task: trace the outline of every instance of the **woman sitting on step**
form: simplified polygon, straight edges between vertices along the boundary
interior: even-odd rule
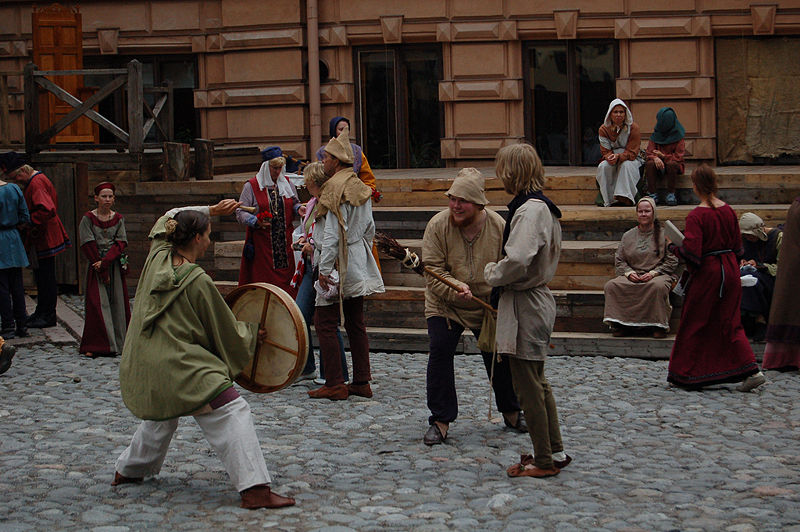
[[[656,207],[653,198],[643,197],[636,205],[638,226],[629,230],[623,235],[615,255],[615,268],[618,276],[608,281],[604,288],[605,301],[604,322],[612,327],[614,336],[623,336],[634,329],[649,328],[655,338],[664,338],[669,328],[669,320],[672,310],[668,296],[676,277],[675,273],[679,262],[677,256],[667,252],[667,241],[656,215]]]

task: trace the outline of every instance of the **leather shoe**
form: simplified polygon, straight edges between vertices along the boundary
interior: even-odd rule
[[[430,446],[438,444],[442,444],[446,438],[446,434],[442,434],[441,430],[438,425],[434,421],[430,426],[423,438],[423,444]]]
[[[312,390],[307,392],[310,397],[317,399],[326,398],[330,400],[345,400],[348,398],[349,394],[347,385],[342,384],[331,386],[323,386],[315,390]]]
[[[509,420],[506,414],[503,414],[503,418],[505,426],[510,428],[518,432],[523,433],[528,433],[528,428],[525,421],[524,414],[521,410],[516,414],[518,414],[516,423],[512,424]]]
[[[569,455],[566,455],[566,459],[561,461],[557,460],[553,460],[554,467],[560,470],[566,467],[571,463],[572,459]],[[523,466],[530,465],[534,465],[534,460],[532,454],[521,454],[520,457],[520,462]]]
[[[17,327],[16,331],[15,332],[16,337],[22,338],[30,336],[26,327],[22,326],[23,327]]]
[[[28,328],[45,328],[54,327],[56,324],[56,319],[54,318],[46,319],[42,317],[37,317],[36,319],[30,320],[26,324]]]
[[[369,383],[356,385],[357,384],[351,384],[347,385],[349,395],[353,395],[368,398],[373,398],[373,393]]]
[[[6,340],[16,338],[15,329],[11,328],[6,328],[8,329],[4,329],[0,330],[0,337],[2,337]]]
[[[510,466],[507,470],[508,477],[520,477],[524,476],[540,478],[558,475],[560,470],[555,467],[548,469],[543,469],[533,465],[524,465],[520,463]]]
[[[15,347],[4,342],[0,348],[0,374],[5,373],[10,367],[14,356],[16,351]]]
[[[257,485],[239,492],[242,499],[241,507],[249,509],[268,508],[277,508],[291,506],[295,505],[295,499],[281,496],[272,492],[269,486],[265,485]]]
[[[122,484],[135,483],[140,483],[143,481],[143,477],[126,477],[115,471],[114,479],[110,485],[115,486]]]

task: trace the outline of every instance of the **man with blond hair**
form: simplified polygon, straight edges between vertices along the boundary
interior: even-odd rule
[[[496,351],[509,361],[514,389],[518,395],[529,425],[528,431],[533,445],[534,455],[523,454],[519,463],[506,469],[509,476],[547,477],[555,475],[572,460],[564,451],[554,396],[544,373],[544,364],[556,315],[555,301],[547,285],[555,273],[561,249],[560,209],[541,192],[544,185],[544,173],[542,163],[533,147],[527,144],[518,144],[501,148],[496,157],[496,173],[503,183],[505,191],[515,197],[511,201],[502,240],[502,259],[486,264],[483,272],[488,284],[503,289],[499,300],[496,339]]]
[[[427,404],[431,412],[429,427],[422,441],[427,445],[442,444],[446,439],[450,423],[456,419],[458,411],[454,372],[454,355],[464,329],[470,328],[477,339],[480,335],[485,309],[471,298],[473,296],[489,302],[491,288],[484,279],[483,268],[488,262],[499,260],[501,239],[504,222],[501,216],[485,207],[488,202],[484,192],[484,177],[476,168],[464,168],[459,172],[447,193],[450,205],[430,220],[423,235],[422,260],[432,271],[461,287],[458,292],[432,276],[426,275],[425,309],[430,343],[430,350],[427,371]],[[482,352],[482,356],[494,390],[497,407],[503,414],[505,425],[520,432],[528,431],[520,407],[513,389],[507,360],[496,361],[492,372],[492,353]]]

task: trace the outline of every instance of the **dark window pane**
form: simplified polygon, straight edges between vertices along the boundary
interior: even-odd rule
[[[536,149],[545,164],[569,164],[568,109],[568,93],[569,83],[567,73],[567,45],[542,45],[531,49],[530,72],[534,118],[534,138]]]
[[[440,154],[440,110],[438,96],[438,86],[440,67],[440,55],[437,51],[429,50],[413,51],[404,52],[404,64],[406,68],[406,81],[408,117],[407,125],[408,137],[408,166],[413,168],[426,167],[437,167],[442,165]]]
[[[598,140],[598,130],[602,122],[609,103],[615,98],[614,57],[614,46],[610,43],[603,44],[576,44],[576,63],[578,71],[579,89],[581,141],[581,160],[583,165],[597,165],[601,158],[601,154]]]
[[[395,70],[395,55],[393,51],[359,52],[361,108],[364,126],[363,137],[363,146],[371,166],[377,168],[397,168],[396,145],[396,115],[394,74]]]

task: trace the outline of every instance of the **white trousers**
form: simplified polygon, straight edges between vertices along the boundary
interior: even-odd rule
[[[636,186],[640,178],[639,171],[640,164],[638,160],[634,159],[633,161],[624,161],[617,165],[610,165],[607,161],[603,161],[599,164],[596,175],[596,179],[602,195],[605,206],[610,206],[614,200],[614,196],[619,196],[626,197],[633,203],[637,191]]]
[[[209,413],[194,416],[205,436],[220,458],[236,489],[240,492],[248,488],[262,484],[269,484],[271,480],[254,427],[249,405],[242,397],[238,398]],[[172,437],[178,426],[178,418],[162,421],[143,421],[137,429],[129,446],[125,449],[116,462],[116,471],[126,477],[136,478],[156,475],[160,472]]]

